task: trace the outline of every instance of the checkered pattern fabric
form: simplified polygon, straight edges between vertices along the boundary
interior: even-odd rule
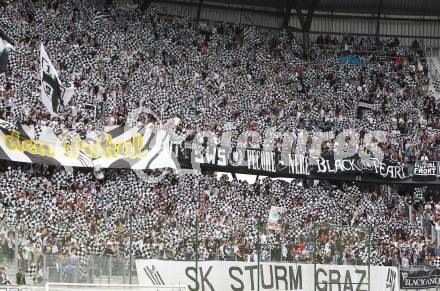
[[[432,82],[434,83],[432,84],[436,92],[440,93],[440,81],[434,81],[436,82]]]
[[[10,54],[10,70],[1,76],[2,92],[15,95],[9,100],[0,102],[0,115],[11,125],[33,124],[36,129],[34,138],[39,139],[41,126],[49,125],[60,135],[72,132],[85,136],[88,131],[100,130],[104,123],[123,124],[130,111],[141,107],[152,111],[166,119],[176,117],[180,120],[177,131],[211,130],[219,134],[225,131],[245,132],[251,126],[261,133],[273,126],[285,130],[300,126],[310,130],[332,130],[338,132],[348,127],[360,130],[390,128],[387,117],[379,125],[366,123],[356,107],[357,102],[365,100],[374,105],[374,111],[383,116],[414,114],[413,108],[429,107],[403,120],[405,128],[412,128],[420,118],[426,119],[431,128],[438,119],[430,117],[438,106],[428,105],[434,97],[422,89],[428,81],[426,76],[417,73],[422,56],[398,47],[388,47],[385,42],[377,48],[365,37],[350,38],[350,48],[365,56],[365,65],[356,65],[340,62],[333,56],[348,54],[345,50],[335,48],[331,55],[315,45],[309,60],[302,59],[302,49],[298,42],[288,31],[280,31],[275,35],[261,32],[254,26],[230,25],[211,23],[201,30],[195,29],[196,23],[187,17],[169,19],[153,13],[162,9],[156,4],[150,5],[147,18],[134,13],[121,19],[119,11],[111,9],[106,10],[90,1],[65,1],[55,7],[58,21],[53,21],[44,2],[33,5],[10,1],[3,10],[0,25],[6,28],[19,47]],[[76,89],[70,105],[61,110],[59,118],[51,118],[39,99],[38,52],[34,44],[27,46],[29,37],[38,37],[43,43],[56,66],[63,84],[73,84]],[[397,65],[393,58],[378,63],[375,55],[387,55],[413,61]],[[21,16],[18,11],[34,16],[26,31],[18,20]],[[95,108],[101,106],[106,120],[95,120]],[[151,120],[142,116],[136,121],[141,124]],[[81,22],[75,21],[79,16],[77,11],[88,11],[81,15]],[[416,139],[416,130],[408,133],[411,139]],[[102,33],[110,29],[114,34]]]
[[[409,238],[419,238],[423,233],[419,222],[410,223],[404,219],[398,209],[386,215],[390,205],[399,206],[397,193],[382,189],[378,192],[363,192],[355,185],[336,186],[324,181],[316,186],[305,188],[295,180],[290,183],[266,178],[255,184],[196,175],[166,176],[158,185],[146,183],[130,171],[108,171],[102,184],[96,185],[94,179],[86,172],[75,170],[71,175],[60,175],[64,170],[46,173],[18,168],[8,170],[0,179],[0,193],[8,205],[2,212],[8,227],[22,229],[24,237],[29,237],[34,248],[44,250],[48,247],[81,258],[91,255],[111,254],[124,256],[129,253],[129,241],[130,227],[133,234],[133,252],[137,257],[153,258],[172,257],[176,259],[194,259],[193,241],[197,233],[201,245],[211,241],[211,246],[203,251],[206,257],[216,254],[218,249],[235,239],[247,240],[253,248],[260,238],[269,252],[280,247],[292,248],[303,243],[311,243],[314,235],[312,226],[316,224],[349,225],[354,227],[333,227],[329,237],[344,241],[345,251],[353,254],[356,259],[365,263],[367,259],[366,240],[365,233],[355,227],[373,226],[373,249],[375,253],[372,258],[374,264],[386,264],[390,256],[379,253],[382,247],[374,245],[384,239],[390,233],[400,233]],[[282,232],[268,231],[264,226],[269,213],[270,204],[285,208]],[[415,189],[414,196],[415,203],[424,203],[427,189]],[[13,194],[16,190],[31,194],[24,200]],[[126,209],[135,209],[130,225]],[[39,206],[27,211],[35,202],[41,200]],[[200,216],[199,227],[196,232],[196,216]],[[263,228],[259,227],[258,219],[263,222]],[[20,247],[24,251],[27,242]],[[85,266],[83,276],[88,272]],[[143,206],[133,208],[134,204]]]
[[[166,119],[177,118],[176,140],[180,142],[202,130],[210,130],[218,134],[229,131],[234,135],[232,144],[237,146],[239,133],[263,132],[272,127],[283,132],[305,128],[315,135],[318,131],[366,130],[393,131],[385,145],[397,143],[395,155],[399,160],[406,141],[422,148],[424,140],[434,140],[439,133],[437,128],[439,104],[433,93],[425,90],[429,81],[418,68],[423,57],[384,41],[378,48],[372,39],[361,37],[344,37],[352,52],[335,47],[333,53],[314,45],[307,60],[303,59],[301,43],[287,31],[265,33],[252,26],[209,23],[203,30],[193,19],[163,16],[159,3],[152,3],[145,15],[130,13],[121,18],[118,11],[97,6],[94,1],[68,0],[54,5],[53,1],[37,1],[31,5],[26,1],[3,1],[0,25],[16,42],[16,49],[11,53],[8,71],[0,76],[0,95],[9,97],[0,99],[0,130],[7,132],[24,124],[35,127],[34,139],[39,140],[43,126],[50,126],[58,136],[69,138],[79,135],[84,138],[92,131],[100,131],[104,125],[144,124],[154,122],[151,112]],[[328,223],[337,225],[374,226],[373,236],[378,242],[390,233],[398,233],[410,241],[423,234],[418,225],[404,220],[393,202],[398,199],[383,192],[364,192],[354,185],[336,187],[326,183],[307,188],[298,185],[299,181],[288,183],[266,179],[253,185],[238,181],[216,180],[210,177],[166,175],[156,186],[144,181],[131,171],[106,171],[105,181],[97,181],[89,170],[27,169],[23,166],[9,169],[0,178],[1,215],[7,227],[21,230],[36,249],[51,248],[80,258],[79,281],[86,277],[87,254],[127,255],[128,235],[133,231],[136,256],[154,258],[163,253],[181,259],[194,259],[195,223],[199,224],[200,248],[211,254],[235,239],[248,241],[253,249],[261,232],[257,222],[266,219],[271,205],[286,208],[282,234],[264,230],[265,253],[282,245],[291,249],[309,239],[311,224]],[[38,92],[40,84],[38,46],[40,42],[44,44],[64,84],[74,84],[75,93],[71,103],[62,109],[58,117],[52,117],[41,103]],[[364,55],[365,62],[359,65],[340,62],[335,56],[344,56],[349,53]],[[391,255],[389,246],[386,251],[375,245],[375,264],[386,264]],[[352,251],[365,262],[365,244],[351,243]],[[415,203],[426,203],[426,189],[418,188],[413,193]],[[95,121],[95,109],[102,104],[103,119]],[[127,120],[130,111],[140,108],[142,112],[136,118]],[[341,237],[356,237],[360,234],[341,231]],[[373,107],[368,109],[358,108],[357,104],[364,101]],[[128,209],[134,209],[132,224],[128,222]],[[377,61],[379,55],[391,55],[390,59]],[[439,91],[439,83],[433,83],[434,88]],[[273,134],[270,139],[281,138]]]

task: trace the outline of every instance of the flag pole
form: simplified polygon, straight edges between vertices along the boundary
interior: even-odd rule
[[[160,124],[161,127],[162,129],[163,121],[164,107],[162,103],[161,108]]]

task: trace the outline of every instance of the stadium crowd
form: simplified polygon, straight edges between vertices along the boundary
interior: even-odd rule
[[[439,251],[434,240],[430,240],[430,229],[425,230],[420,227],[419,215],[410,222],[408,211],[408,200],[394,191],[381,187],[361,190],[358,186],[345,184],[335,185],[324,182],[314,186],[307,186],[297,179],[290,182],[266,178],[254,184],[236,180],[200,175],[167,175],[158,183],[152,184],[140,178],[131,170],[106,170],[104,179],[97,180],[91,172],[77,170],[70,172],[62,168],[12,165],[2,171],[0,177],[1,219],[3,227],[1,232],[3,261],[12,260],[16,243],[21,266],[42,265],[42,254],[63,255],[67,257],[94,255],[127,256],[130,252],[130,233],[132,233],[132,254],[137,257],[185,260],[195,259],[206,260],[218,259],[255,261],[257,253],[261,253],[261,260],[278,260],[302,262],[313,262],[315,254],[318,262],[341,264],[366,264],[368,260],[369,231],[366,227],[371,226],[371,263],[378,265],[408,265],[435,264]],[[281,230],[271,230],[267,228],[270,206],[279,206],[285,209]],[[316,224],[326,224],[314,230]],[[341,227],[328,227],[327,223]],[[415,190],[424,192],[423,187]]]
[[[376,42],[368,38],[346,36],[341,40],[322,38],[306,54],[291,32],[260,32],[254,27],[217,23],[198,23],[188,18],[162,15],[160,5],[153,3],[148,12],[107,10],[86,0],[64,1],[0,0],[0,26],[15,42],[7,73],[0,75],[0,119],[17,126],[23,124],[52,127],[57,132],[73,131],[83,136],[90,132],[101,132],[105,125],[124,124],[145,125],[155,121],[151,114],[178,120],[177,131],[189,140],[200,130],[209,130],[219,134],[230,130],[236,139],[241,132],[256,131],[262,133],[273,126],[280,132],[301,130],[324,131],[351,128],[363,133],[367,130],[387,130],[387,140],[383,145],[386,158],[398,162],[421,160],[440,160],[440,104],[429,90],[429,79],[426,62],[417,42],[410,48],[400,47],[397,40]],[[287,261],[366,264],[368,260],[368,231],[360,227],[372,226],[371,261],[377,265],[437,265],[440,251],[417,220],[408,220],[407,205],[423,205],[425,217],[436,222],[440,206],[437,192],[426,196],[423,189],[401,195],[381,188],[361,190],[357,185],[332,185],[325,182],[309,187],[296,180],[289,183],[278,180],[265,179],[255,184],[203,176],[169,174],[157,184],[148,184],[130,170],[106,170],[104,179],[98,180],[88,171],[59,169],[35,165],[31,167],[12,165],[0,174],[2,259],[9,262],[18,254],[22,266],[42,265],[42,254],[73,256],[97,255],[128,256],[131,229],[133,233],[133,250],[136,257],[186,260],[197,259],[254,260],[260,250],[262,260],[283,260]],[[75,87],[75,95],[58,116],[51,116],[40,100],[39,43],[44,44],[64,83]],[[268,231],[266,225],[271,205],[285,208],[282,231]],[[312,226],[318,223],[351,226],[355,228],[328,229],[320,227],[316,250]],[[130,112],[141,108],[137,120],[130,120]],[[424,200],[414,200],[421,192]]]
[[[106,10],[90,1],[11,1],[1,0],[0,5],[0,26],[15,42],[15,49],[10,55],[9,72],[0,75],[0,118],[16,126],[20,124],[49,125],[59,132],[74,131],[84,136],[89,132],[102,130],[103,126],[124,123],[141,125],[152,122],[150,111],[166,119],[175,117],[178,121],[177,132],[191,139],[199,130],[210,130],[219,135],[225,131],[233,132],[233,138],[246,131],[257,131],[263,134],[266,129],[275,127],[277,132],[296,131],[303,129],[311,131],[340,131],[347,128],[356,129],[361,135],[368,130],[387,130],[387,140],[383,145],[385,157],[394,161],[439,160],[439,129],[439,103],[429,91],[429,80],[426,60],[416,40],[411,48],[400,47],[398,40],[376,42],[370,38],[345,36],[341,41],[320,37],[314,47],[304,55],[302,47],[291,32],[259,32],[256,28],[222,23],[198,23],[186,17],[172,17],[161,14],[161,5],[153,3],[147,13],[136,11],[126,12],[115,9]],[[40,42],[44,44],[65,86],[75,86],[75,94],[71,102],[57,117],[51,116],[40,100],[39,49]],[[140,108],[138,120],[131,120],[129,113]],[[95,106],[99,117],[95,119]]]

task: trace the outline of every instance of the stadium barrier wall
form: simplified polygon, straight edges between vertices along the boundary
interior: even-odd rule
[[[136,260],[137,273],[139,284],[149,284],[162,285],[169,284],[188,285],[190,290],[222,291],[283,290],[299,290],[308,291],[317,290],[321,291],[340,290],[351,290],[368,291],[368,266],[332,265],[316,265],[316,273],[313,264],[302,264],[266,262],[260,263],[260,269],[256,263],[235,261],[167,261],[151,259],[152,260]],[[398,268],[392,267],[372,266],[370,272],[370,291],[399,291],[399,283]]]
[[[256,262],[231,261],[214,260],[210,261],[181,261],[157,259],[139,259],[133,262],[133,276],[132,284],[153,285],[166,285],[175,284],[196,287],[198,282],[200,290],[253,290],[258,291],[256,281],[260,281],[260,290],[301,290],[314,291],[314,265],[288,262],[260,262],[260,273]],[[26,283],[34,286],[30,289],[26,286],[4,289],[0,285],[0,290],[39,290],[38,288],[44,288],[45,282],[66,283],[113,284],[129,284],[129,257],[121,258],[110,256],[61,257],[56,255],[44,255],[41,273],[43,276],[42,280],[34,280],[35,275],[26,273]],[[361,285],[357,283],[365,283],[367,278],[362,278],[368,270],[368,266],[338,265],[317,265],[316,272],[319,285],[316,290],[320,291],[341,290],[368,290],[367,285]],[[413,291],[440,291],[440,287],[403,289],[400,283],[402,272],[416,272],[421,270],[428,271],[434,269],[426,266],[403,268],[370,266],[371,278],[370,291],[377,291],[385,290],[390,291],[406,290]],[[15,274],[17,269],[9,264],[7,271],[10,280],[15,284]],[[332,288],[327,283],[333,282]],[[340,290],[337,285],[341,286]]]

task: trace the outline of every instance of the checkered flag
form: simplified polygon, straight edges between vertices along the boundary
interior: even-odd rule
[[[440,268],[440,257],[434,257],[436,258],[432,261],[431,266],[435,268]]]
[[[439,93],[440,93],[440,81],[434,81],[436,82],[432,82],[434,83],[432,84],[435,91]]]
[[[28,267],[26,272],[29,277],[34,277],[37,273],[37,267],[35,263],[31,263]]]

